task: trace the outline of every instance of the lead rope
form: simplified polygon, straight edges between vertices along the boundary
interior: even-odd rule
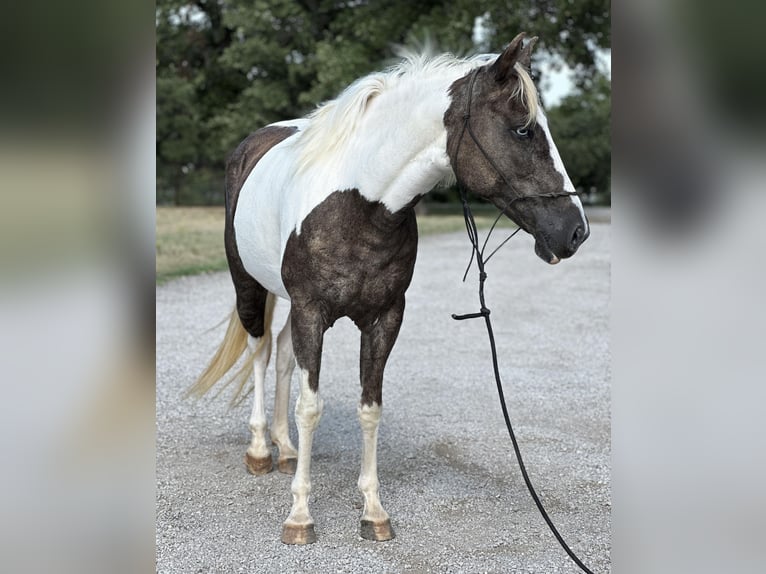
[[[466,272],[466,276],[475,257],[479,275],[479,292],[480,312],[460,315],[452,314],[452,318],[458,321],[483,317],[486,325],[491,351],[494,376],[504,419],[524,481],[533,500],[552,533],[571,559],[580,569],[588,574],[594,574],[570,548],[553,523],[538,496],[528,475],[509,415],[505,399],[499,370],[496,346],[490,315],[490,310],[486,307],[484,289],[486,279],[485,264],[493,254],[522,228],[515,231],[494,250],[485,261],[483,254],[491,233],[500,216],[495,220],[483,245],[480,250],[477,227],[463,186],[457,181],[462,204],[467,233],[472,246],[472,254]],[[506,183],[510,184],[481,146],[473,133],[469,123],[473,85],[477,72],[473,73],[469,89],[468,113],[464,114],[464,125],[457,143],[455,158],[460,147],[466,129],[481,152]],[[510,203],[523,198],[525,196],[517,196]],[[567,194],[551,194],[552,196],[571,195]],[[506,211],[508,204],[501,211],[501,215]]]

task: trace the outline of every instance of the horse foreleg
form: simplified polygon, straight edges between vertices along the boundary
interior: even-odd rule
[[[272,442],[277,446],[279,451],[278,460],[278,470],[283,473],[294,474],[296,469],[297,451],[293,445],[289,436],[288,417],[288,410],[291,380],[295,365],[295,358],[293,350],[292,339],[291,319],[289,314],[287,320],[277,339],[276,364],[276,373],[277,379],[275,397],[275,406],[271,429]]]
[[[267,330],[262,337],[258,338],[248,336],[248,344],[250,352],[254,354],[253,363],[254,394],[252,411],[249,421],[249,425],[252,435],[251,442],[245,456],[246,467],[250,473],[257,475],[266,474],[272,470],[272,464],[271,449],[267,446],[266,437],[267,423],[264,404],[264,379],[271,353],[271,333]]]
[[[381,414],[383,374],[386,362],[399,332],[404,310],[404,298],[398,304],[380,316],[372,326],[362,331],[360,361],[362,396],[358,411],[363,440],[362,447],[361,470],[357,486],[364,497],[364,508],[361,520],[360,534],[363,538],[379,541],[391,540],[394,536],[388,513],[383,509],[379,496],[379,484],[377,472],[377,446],[378,430]]]
[[[291,486],[293,501],[290,513],[283,525],[281,540],[287,544],[308,544],[316,541],[313,521],[308,508],[308,500],[311,488],[310,477],[311,453],[313,436],[322,414],[323,402],[318,393],[318,380],[324,329],[317,318],[301,313],[297,317],[293,309],[292,320],[293,342],[298,366],[300,370],[300,390],[295,411],[295,416],[299,440],[298,457],[295,474]]]
[[[377,473],[377,439],[381,408],[377,403],[372,405],[359,405],[358,410],[359,419],[363,437],[361,470],[357,486],[364,497],[364,508],[361,520],[360,533],[362,537],[370,540],[383,541],[392,539],[394,535],[388,514],[382,507],[379,496],[379,483]]]

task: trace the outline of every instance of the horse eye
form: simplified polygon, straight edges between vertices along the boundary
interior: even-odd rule
[[[514,130],[514,131],[516,135],[522,138],[526,138],[529,137],[530,133],[528,129],[526,128],[518,128]]]

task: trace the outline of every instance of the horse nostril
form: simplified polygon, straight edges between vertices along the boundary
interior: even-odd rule
[[[570,245],[572,249],[576,249],[580,245],[584,239],[584,228],[581,224],[576,227],[571,239]]]

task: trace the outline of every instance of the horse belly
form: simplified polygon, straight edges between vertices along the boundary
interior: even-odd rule
[[[242,187],[234,219],[234,226],[239,254],[246,271],[269,291],[285,299],[289,298],[281,277],[282,241],[281,217],[286,191],[286,184],[291,168],[287,152],[281,144],[266,153],[249,175]]]

